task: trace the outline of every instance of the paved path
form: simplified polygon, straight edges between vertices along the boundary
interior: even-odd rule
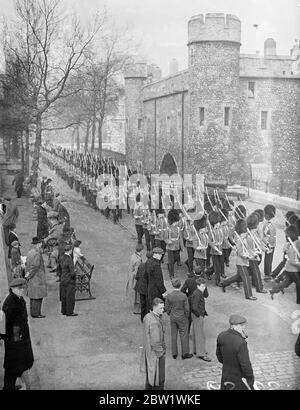
[[[61,315],[58,297],[58,285],[55,275],[47,272],[48,294],[43,306],[43,310],[47,317],[40,320],[30,319],[37,374],[35,378],[37,388],[52,389],[144,389],[144,374],[139,372],[140,349],[142,342],[142,327],[138,316],[132,314],[130,306],[125,296],[125,288],[129,258],[135,246],[131,233],[108,221],[98,212],[90,208],[81,197],[73,191],[51,171],[43,166],[42,173],[53,177],[57,191],[62,192],[68,200],[66,204],[71,216],[71,224],[75,228],[77,237],[82,240],[82,250],[89,260],[96,265],[92,282],[92,291],[96,300],[76,302],[75,310],[79,313],[79,317],[69,318]],[[292,323],[296,320],[290,316],[300,307],[295,304],[295,295],[292,287],[283,295],[278,295],[273,302],[268,295],[259,294],[257,301],[253,302],[244,299],[243,291],[235,290],[231,288],[225,294],[212,283],[209,283],[209,297],[207,301],[207,310],[209,315],[206,319],[207,350],[214,361],[209,364],[195,358],[185,361],[172,359],[170,349],[170,328],[168,318],[164,317],[168,350],[166,365],[166,389],[206,389],[210,380],[210,388],[216,388],[220,380],[221,368],[215,356],[216,340],[217,334],[228,327],[228,316],[233,313],[238,313],[248,317],[248,345],[254,368],[256,380],[264,384],[265,388],[275,387],[279,389],[295,389],[300,386],[300,360],[293,352],[296,337],[291,330]],[[35,235],[36,223],[32,221],[33,212],[27,197],[19,200],[20,210],[20,222],[18,227],[25,255],[28,249],[31,237]],[[128,216],[122,221],[130,230],[134,228]],[[182,280],[186,277],[186,267],[181,267],[178,274]],[[171,288],[168,278],[168,274],[164,264],[164,275],[167,289]],[[227,274],[234,273],[234,258]],[[256,209],[259,205],[247,203],[250,209]],[[281,252],[278,248],[275,259],[279,260]],[[266,386],[271,380],[278,384]],[[282,220],[277,223],[282,226]]]

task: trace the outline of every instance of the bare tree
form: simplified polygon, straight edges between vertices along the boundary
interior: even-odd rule
[[[55,112],[55,107],[59,100],[70,96],[65,92],[68,81],[72,74],[81,68],[85,59],[90,52],[93,40],[103,26],[105,19],[105,13],[96,16],[94,22],[84,29],[76,16],[71,18],[63,11],[61,0],[17,0],[15,4],[16,20],[6,34],[4,51],[5,50],[6,61],[12,59],[19,63],[26,77],[26,90],[28,98],[24,105],[30,114],[31,123],[34,127],[35,135],[34,155],[32,167],[32,171],[37,171],[39,163],[39,156],[42,138],[43,125],[45,121],[50,121]]]

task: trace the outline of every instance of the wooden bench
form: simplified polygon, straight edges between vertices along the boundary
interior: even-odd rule
[[[94,268],[94,265],[90,264],[85,258],[80,258],[76,263],[75,267],[76,277],[76,281],[75,285],[76,291],[80,293],[81,294],[85,293],[89,295],[88,297],[80,298],[76,298],[76,300],[87,300],[96,299],[96,298],[92,296],[90,286],[91,279]]]

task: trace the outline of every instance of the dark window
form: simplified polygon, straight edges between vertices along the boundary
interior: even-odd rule
[[[204,126],[205,118],[205,109],[204,107],[200,107],[199,110],[199,122],[200,126]]]
[[[166,123],[167,133],[170,133],[171,127],[171,119],[169,115],[168,115],[166,119]]]
[[[128,118],[126,118],[126,122],[125,127],[126,125],[126,131],[130,130],[129,129],[129,122]]]
[[[138,119],[138,130],[141,130],[142,126],[142,119]]]
[[[248,81],[248,98],[254,98],[255,94],[255,83],[254,81],[250,81],[249,83]]]
[[[225,107],[224,110],[224,124],[225,126],[229,126],[229,121],[230,107]]]
[[[268,112],[266,111],[262,111],[261,114],[261,129],[266,130],[267,128]]]

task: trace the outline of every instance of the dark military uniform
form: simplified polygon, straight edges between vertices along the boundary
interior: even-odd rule
[[[246,340],[240,333],[233,329],[229,329],[219,334],[217,340],[217,347],[216,354],[219,362],[223,364],[221,384],[221,390],[248,390],[241,378],[245,378],[251,389],[253,389],[254,379],[252,366],[249,358],[249,354]]]

